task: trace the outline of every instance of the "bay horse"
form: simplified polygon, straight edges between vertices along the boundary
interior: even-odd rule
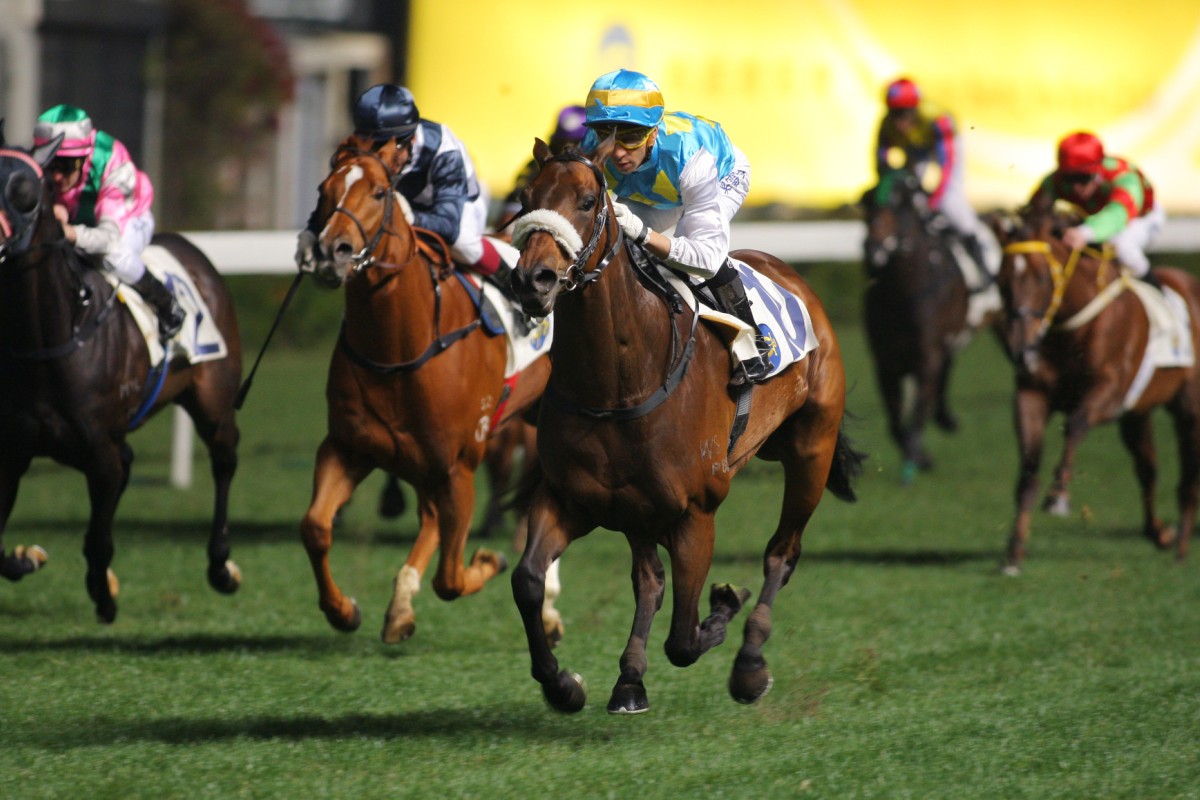
[[[200,250],[178,234],[156,234],[152,243],[166,248],[188,271],[226,342],[227,357],[192,365],[180,357],[156,369],[136,321],[101,273],[100,263],[82,255],[69,243],[52,211],[56,195],[43,170],[60,146],[58,140],[31,151],[0,145],[0,226],[4,237],[0,249],[0,534],[13,510],[20,480],[34,457],[44,456],[85,473],[91,508],[83,549],[87,564],[86,585],[100,623],[113,623],[117,614],[117,581],[111,570],[114,516],[130,475],[134,455],[126,434],[170,403],[185,408],[208,450],[215,487],[214,509],[207,549],[207,580],[215,590],[229,595],[238,589],[242,575],[230,556],[227,510],[230,485],[237,466],[238,432],[234,404],[241,377],[241,343],[232,297],[213,265]],[[37,569],[45,559],[41,548],[17,548],[0,559],[0,575],[14,581]]]
[[[1182,560],[1187,554],[1200,488],[1200,369],[1196,366],[1155,368],[1139,395],[1131,390],[1138,378],[1150,331],[1148,313],[1132,288],[1134,280],[1105,251],[1089,248],[1074,251],[1060,239],[1063,231],[1081,220],[1050,208],[1031,208],[1014,224],[995,226],[1005,250],[998,281],[1005,310],[1005,347],[1016,368],[1015,415],[1020,461],[1016,490],[1017,515],[1008,545],[1004,572],[1018,574],[1026,556],[1046,424],[1051,413],[1065,414],[1064,447],[1043,507],[1061,516],[1069,513],[1069,488],[1076,450],[1089,429],[1117,419],[1122,442],[1132,455],[1142,494],[1143,534],[1161,549],[1177,540],[1177,557]],[[1164,407],[1173,418],[1182,472],[1177,492],[1179,514],[1178,531],[1162,522],[1155,512],[1156,456],[1150,414],[1157,407]],[[1192,352],[1200,354],[1200,280],[1173,267],[1152,270],[1161,284],[1174,290],[1185,300],[1190,316]]]
[[[864,262],[868,279],[863,302],[864,322],[877,384],[884,403],[890,435],[902,455],[901,483],[910,484],[918,472],[931,469],[934,463],[924,444],[924,427],[930,418],[944,431],[955,432],[959,423],[949,407],[948,386],[956,355],[967,345],[977,328],[990,324],[997,315],[994,311],[974,321],[968,317],[972,293],[960,269],[947,220],[929,207],[929,196],[912,170],[894,170],[883,175],[878,186],[864,193],[860,204],[865,212]],[[906,402],[906,385],[911,382],[911,402]]]
[[[343,289],[345,306],[343,328],[331,359],[327,383],[328,431],[317,451],[311,503],[301,525],[301,535],[316,578],[320,608],[333,628],[349,633],[361,625],[361,609],[335,583],[329,563],[333,517],[363,479],[379,467],[415,488],[419,521],[418,538],[396,577],[381,636],[386,644],[406,640],[415,630],[414,598],[427,565],[440,547],[440,558],[432,586],[439,599],[450,600],[477,592],[507,565],[501,553],[480,547],[464,567],[464,553],[475,501],[474,476],[492,436],[539,399],[551,369],[544,355],[506,383],[507,344],[503,336],[490,336],[480,324],[480,311],[458,278],[443,242],[432,246],[405,220],[401,197],[392,187],[410,152],[390,142],[379,148],[353,135],[341,143],[331,160],[331,171],[321,184],[315,218],[321,227],[316,244],[314,277],[324,286]],[[548,635],[561,636],[561,621],[549,601],[546,606]]]
[[[636,270],[610,202],[601,168],[615,145],[611,136],[592,153],[553,155],[540,139],[533,148],[541,170],[524,191],[514,242],[524,249],[512,276],[515,291],[530,316],[554,315],[553,372],[538,413],[538,446],[544,481],[532,491],[526,548],[511,579],[528,640],[533,673],[551,707],[564,712],[580,711],[587,699],[579,677],[559,667],[539,618],[548,566],[574,541],[599,526],[624,533],[631,550],[636,614],[608,706],[609,713],[638,713],[649,709],[643,678],[647,665],[645,648],[652,619],[663,600],[666,577],[656,548],[664,547],[671,559],[674,606],[665,652],[673,665],[685,667],[725,639],[727,625],[751,595],[726,583],[712,586],[710,615],[701,622],[697,605],[713,558],[716,511],[728,493],[731,479],[755,455],[784,464],[784,499],[781,517],[764,555],[765,581],[732,670],[728,689],[736,700],[750,704],[765,694],[773,681],[761,651],[771,632],[772,602],[797,565],[802,534],[826,487],[843,500],[855,500],[852,482],[862,462],[842,432],[846,385],[839,345],[823,307],[805,281],[783,262],[763,252],[743,250],[733,253],[799,296],[808,308],[820,347],[753,390],[749,417],[732,453],[727,450],[737,405],[730,395],[731,360],[726,344],[683,303],[652,287],[664,282],[649,270]]]

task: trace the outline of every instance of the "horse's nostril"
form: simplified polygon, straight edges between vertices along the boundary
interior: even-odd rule
[[[334,255],[338,257],[349,257],[354,253],[353,248],[348,243],[340,242],[333,248]]]
[[[532,283],[539,291],[544,293],[550,291],[558,283],[558,273],[552,268],[545,266],[540,266],[532,270]]]

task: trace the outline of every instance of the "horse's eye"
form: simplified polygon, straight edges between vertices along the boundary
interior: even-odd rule
[[[592,211],[596,205],[596,197],[589,195],[581,198],[579,205],[581,211],[588,212]]]
[[[392,190],[388,187],[384,187],[376,190],[373,195],[374,199],[378,200],[382,200],[386,198]]]
[[[32,212],[38,206],[40,184],[33,176],[25,173],[20,172],[12,175],[7,182],[4,192],[5,200],[16,212],[24,214]]]

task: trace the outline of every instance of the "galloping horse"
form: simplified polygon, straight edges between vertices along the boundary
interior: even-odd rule
[[[649,708],[642,677],[647,667],[645,648],[652,619],[662,602],[666,579],[656,548],[664,547],[671,557],[674,604],[666,654],[675,666],[687,666],[725,639],[727,624],[749,598],[750,591],[716,584],[710,594],[712,614],[701,622],[697,607],[713,554],[715,513],[728,492],[731,479],[754,455],[783,462],[785,482],[783,510],[764,557],[765,582],[732,670],[729,689],[735,699],[750,704],[767,692],[772,680],[761,650],[771,632],[771,604],[797,565],[802,534],[826,487],[843,499],[854,500],[852,482],[862,460],[841,432],[845,398],[845,377],[838,343],[822,306],[807,284],[783,262],[762,252],[743,250],[734,254],[801,297],[810,312],[820,348],[752,390],[749,418],[731,453],[728,447],[737,407],[728,390],[732,363],[725,343],[673,293],[654,269],[636,269],[609,200],[600,168],[614,147],[611,137],[591,153],[554,156],[539,139],[533,152],[542,169],[523,194],[523,210],[514,239],[524,250],[512,280],[527,314],[555,314],[554,371],[539,409],[538,444],[545,480],[532,493],[527,547],[512,577],[514,595],[525,625],[535,677],[552,707],[565,712],[579,711],[587,700],[579,677],[559,668],[539,619],[547,568],[572,542],[600,526],[625,533],[633,556],[634,623],[607,710],[613,713],[638,713]]]
[[[995,312],[971,320],[969,313],[971,294],[958,262],[945,220],[929,208],[929,198],[916,175],[905,169],[884,174],[878,186],[865,193],[861,203],[865,211],[867,232],[864,244],[864,259],[869,280],[864,297],[864,317],[868,343],[874,360],[876,380],[886,408],[889,432],[903,456],[901,482],[911,483],[918,470],[929,470],[934,464],[923,443],[923,429],[930,415],[938,426],[949,432],[957,431],[958,423],[949,408],[947,394],[950,372],[957,353],[968,343],[976,328],[989,323]],[[905,404],[905,379],[913,380],[912,403]]]
[[[407,223],[392,183],[410,152],[391,143],[372,150],[369,143],[350,136],[334,153],[329,174],[320,185],[317,218],[323,226],[317,241],[315,277],[328,287],[345,287],[344,326],[332,358],[327,384],[328,432],[317,452],[312,500],[300,530],[317,581],[320,608],[334,629],[353,632],[361,623],[360,607],[334,583],[328,560],[334,513],[349,499],[358,483],[380,467],[415,487],[420,525],[417,541],[397,576],[382,632],[383,642],[395,643],[410,637],[416,628],[412,601],[427,566],[440,542],[440,560],[432,588],[444,601],[477,592],[507,565],[499,553],[480,548],[464,568],[464,550],[475,503],[474,473],[484,456],[489,436],[540,398],[550,370],[548,358],[539,357],[513,380],[505,381],[507,346],[504,336],[489,336],[481,326],[479,310],[456,275],[444,247],[432,247]],[[553,635],[561,634],[561,623],[548,604],[547,625]]]
[[[92,508],[83,550],[87,563],[86,585],[101,623],[115,621],[117,582],[109,567],[113,556],[112,527],[117,506],[129,479],[134,454],[126,439],[128,431],[171,402],[187,410],[209,451],[215,487],[215,505],[208,547],[207,580],[218,592],[236,592],[242,577],[230,559],[227,519],[228,492],[237,464],[238,431],[233,407],[241,376],[240,340],[232,297],[206,256],[179,235],[157,235],[152,243],[166,248],[187,269],[226,342],[227,357],[193,365],[179,358],[155,368],[138,324],[93,262],[83,256],[64,238],[62,227],[51,211],[56,197],[42,170],[58,149],[57,141],[29,152],[0,145],[0,226],[4,234],[0,252],[0,533],[12,512],[20,480],[34,456],[46,456],[85,473]],[[39,567],[45,551],[18,547],[0,560],[0,575],[14,581]]]
[[[1068,486],[1072,477],[1075,452],[1088,430],[1099,424],[1118,419],[1122,441],[1132,455],[1143,498],[1143,534],[1159,547],[1169,547],[1177,532],[1158,518],[1155,511],[1156,455],[1149,412],[1164,406],[1173,418],[1180,454],[1178,558],[1186,556],[1200,489],[1200,370],[1195,365],[1155,367],[1144,361],[1150,336],[1150,318],[1135,290],[1139,285],[1101,250],[1074,251],[1060,240],[1063,229],[1079,222],[1048,209],[1030,209],[1012,231],[996,226],[1005,249],[998,281],[1006,312],[1005,338],[1008,352],[1016,367],[1015,414],[1020,453],[1020,467],[1016,490],[1017,516],[1008,547],[1005,572],[1017,574],[1026,555],[1046,423],[1051,412],[1065,413],[1064,448],[1043,507],[1062,516],[1069,512]],[[1180,269],[1160,268],[1153,270],[1159,281],[1182,296],[1189,313],[1191,353],[1200,352],[1200,281]]]

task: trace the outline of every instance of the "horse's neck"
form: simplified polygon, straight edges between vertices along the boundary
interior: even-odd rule
[[[7,285],[2,286],[4,327],[9,346],[16,350],[34,350],[57,346],[70,339],[74,331],[78,293],[84,288],[82,281],[75,278],[67,261],[74,255],[61,248],[37,248],[2,268],[9,271],[4,280]],[[100,302],[94,296],[93,303]]]
[[[593,406],[608,406],[638,402],[661,386],[678,354],[672,352],[671,325],[675,324],[662,299],[641,285],[623,249],[597,281],[559,298],[555,306],[554,340],[552,345],[554,369],[553,381],[579,400]],[[685,341],[686,332],[678,338]]]
[[[429,263],[415,249],[410,231],[407,238],[392,236],[378,255],[376,263],[347,281],[345,288],[345,321],[347,334],[356,350],[381,363],[401,363],[415,358],[425,350],[434,334],[436,312],[435,303],[435,289]],[[440,285],[443,309],[442,333],[448,332],[445,326],[445,303],[449,282],[443,280]]]

